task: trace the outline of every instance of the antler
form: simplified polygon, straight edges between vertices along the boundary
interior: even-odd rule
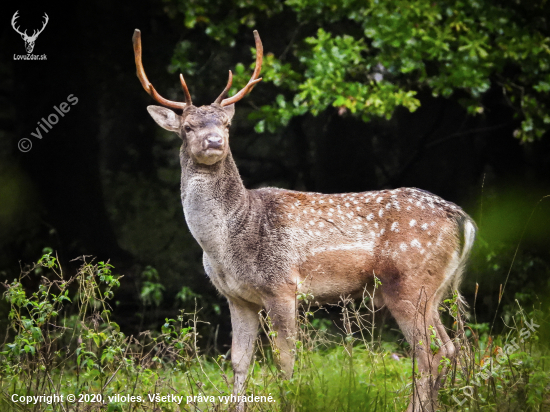
[[[28,37],[27,36],[26,31],[26,29],[24,33],[20,32],[18,27],[16,27],[16,21],[19,16],[18,15],[18,11],[16,11],[12,18],[12,19],[11,23],[13,28],[16,32],[22,36]]]
[[[220,96],[216,99],[215,103],[221,104],[221,106],[227,106],[235,103],[240,100],[251,91],[256,84],[263,79],[258,77],[260,73],[263,59],[263,46],[258,32],[255,29],[253,33],[254,34],[256,49],[256,62],[254,71],[252,76],[246,86],[233,96],[229,98],[223,99],[229,90],[231,86],[232,82],[232,73],[233,72],[229,71],[229,77],[228,82],[224,90]]]
[[[168,100],[159,95],[152,85],[148,80],[143,67],[142,60],[141,33],[139,29],[135,29],[133,37],[133,44],[136,68],[136,73],[145,91],[159,103],[165,106],[176,109],[183,109],[188,106],[192,105],[191,97],[182,74],[180,74],[180,80],[185,96],[185,103]]]
[[[33,33],[33,35],[29,38],[35,40],[38,36],[45,28],[49,20],[48,14],[44,13],[45,17],[46,20],[45,20],[41,29],[37,31],[38,30],[34,30]]]

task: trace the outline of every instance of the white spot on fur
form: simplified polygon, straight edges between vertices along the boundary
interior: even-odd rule
[[[323,222],[319,222],[319,226],[320,228],[324,227],[324,223]]]
[[[383,235],[385,233],[385,229],[381,229],[380,234],[381,235]]]
[[[419,248],[421,247],[421,243],[416,239],[415,239],[411,241],[411,247],[415,247]]]
[[[331,204],[334,203],[332,199],[329,199],[329,203]]]
[[[399,226],[398,222],[393,222],[390,229],[392,231],[399,232],[398,226]]]
[[[421,227],[422,229],[423,230],[427,230],[428,228],[428,224],[424,223],[424,225],[423,223]]]
[[[371,213],[365,218],[369,221],[371,221],[374,217],[375,216]]]
[[[409,224],[411,228],[412,227],[416,225],[416,220],[412,219]]]
[[[370,252],[374,249],[374,241],[368,241],[366,242],[357,242],[345,244],[336,245],[332,246],[324,246],[312,249],[312,255],[319,253],[334,251],[361,250],[366,250]]]
[[[346,208],[347,207],[350,207],[350,204],[349,203],[345,203]]]
[[[406,243],[405,244],[404,242],[400,244],[400,248],[402,251],[406,251],[408,249]]]
[[[378,203],[380,203],[383,199],[383,197],[378,197],[376,201]]]
[[[382,217],[384,212],[384,210],[382,209],[380,209],[378,215],[379,213],[379,217]]]

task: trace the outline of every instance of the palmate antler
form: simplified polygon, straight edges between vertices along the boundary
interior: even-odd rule
[[[167,107],[177,109],[181,109],[192,105],[191,97],[182,74],[180,74],[180,80],[185,98],[185,103],[172,101],[164,98],[157,92],[149,81],[145,73],[142,62],[141,32],[136,28],[133,37],[133,44],[137,75],[143,87],[149,95],[155,99],[159,103]],[[256,48],[256,62],[255,69],[251,78],[247,85],[232,97],[224,99],[232,84],[232,73],[230,69],[229,74],[229,78],[226,87],[214,102],[214,104],[219,104],[222,106],[228,106],[240,100],[252,90],[253,88],[263,78],[258,78],[260,72],[263,59],[263,46],[261,40],[257,31],[255,29],[254,33]]]

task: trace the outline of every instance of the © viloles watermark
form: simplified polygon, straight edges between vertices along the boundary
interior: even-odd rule
[[[30,133],[32,137],[33,136],[39,139],[42,139],[42,133],[41,128],[46,134],[52,129],[54,125],[58,123],[60,118],[56,113],[52,113],[46,117],[48,118],[41,118],[41,120],[37,122],[38,126],[35,131]],[[66,102],[62,102],[59,106],[53,106],[54,110],[62,117],[70,111],[71,107],[78,103],[78,98],[72,94],[67,97],[67,101],[71,104],[70,105]],[[32,148],[32,141],[28,138],[21,138],[18,143],[18,149],[24,153],[29,152]]]

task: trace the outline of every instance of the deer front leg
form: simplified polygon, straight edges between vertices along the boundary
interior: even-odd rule
[[[244,394],[244,389],[247,374],[254,351],[254,346],[259,324],[259,318],[258,311],[261,309],[255,305],[240,301],[229,300],[232,328],[233,333],[232,338],[231,357],[234,374],[234,381],[233,394],[236,396]]]
[[[291,297],[273,299],[266,303],[266,310],[272,324],[273,330],[276,332],[275,337],[275,354],[274,358],[282,374],[285,379],[290,379],[292,376],[295,358],[296,320],[296,299],[293,292]]]

